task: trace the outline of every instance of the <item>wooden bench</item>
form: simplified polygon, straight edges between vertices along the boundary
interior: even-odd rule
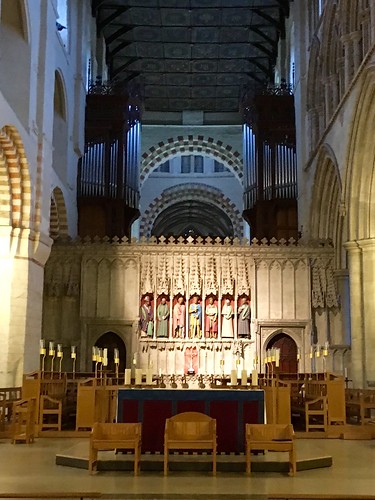
[[[95,422],[90,435],[89,452],[89,472],[92,473],[97,470],[97,457],[99,451],[105,451],[121,449],[126,450],[134,450],[134,475],[138,475],[140,468],[141,444],[141,423],[99,423]]]
[[[204,414],[197,412],[185,412],[176,415],[166,420],[165,426],[164,445],[164,475],[168,475],[168,470],[169,450],[212,450],[213,471],[213,475],[216,475],[216,457],[217,447],[216,420]]]
[[[264,451],[287,452],[289,453],[289,467],[290,475],[295,475],[296,471],[296,460],[294,434],[293,426],[290,424],[246,424],[245,432],[246,448],[246,472],[249,476],[251,472],[251,451]]]
[[[358,424],[364,425],[372,420],[371,410],[375,410],[375,391],[370,389],[345,389],[345,402],[347,415],[348,417],[355,416]]]

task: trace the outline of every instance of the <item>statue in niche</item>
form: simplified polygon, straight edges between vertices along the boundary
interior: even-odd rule
[[[205,334],[206,338],[217,338],[218,330],[218,309],[213,296],[209,296],[207,304],[205,310]]]
[[[250,335],[250,330],[251,308],[248,299],[245,295],[241,300],[240,305],[238,308],[238,329],[237,334],[238,332],[238,337],[243,338],[250,338],[251,334]]]
[[[221,313],[222,315],[221,338],[234,338],[233,321],[234,312],[231,300],[229,297],[224,300],[224,302]]]
[[[197,295],[194,295],[191,302],[189,306],[189,338],[193,339],[194,338],[201,338],[201,332],[202,308]]]
[[[140,326],[141,336],[153,337],[153,310],[150,296],[145,294],[140,310],[140,322],[139,320]]]
[[[185,319],[186,307],[184,303],[184,296],[179,296],[174,306],[173,311],[173,338],[184,338],[185,332]]]
[[[165,296],[162,296],[159,304],[157,308],[156,317],[157,315],[157,334],[156,332],[157,337],[168,337],[168,333],[169,319],[170,313],[169,304],[168,304]]]

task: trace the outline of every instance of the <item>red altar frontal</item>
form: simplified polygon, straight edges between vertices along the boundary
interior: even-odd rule
[[[118,397],[117,422],[142,422],[142,452],[163,452],[163,447],[165,420],[178,413],[189,411],[195,411],[204,413],[217,420],[217,434],[218,452],[244,452],[244,439],[245,423],[264,423],[264,392],[260,390],[203,389],[199,390],[183,389],[119,389]]]

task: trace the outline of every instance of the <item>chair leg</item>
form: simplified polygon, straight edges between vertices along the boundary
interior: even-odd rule
[[[217,467],[216,452],[216,445],[213,450],[213,476],[216,476]]]
[[[166,445],[164,448],[164,475],[166,476],[168,473],[168,448]]]
[[[140,455],[140,450],[138,445],[136,445],[134,449],[134,474],[136,477],[139,473],[140,467],[139,461]]]
[[[294,476],[296,473],[296,460],[295,449],[293,446],[292,451],[291,449],[289,453],[290,467],[290,475]]]
[[[89,470],[90,474],[94,474],[92,473],[97,470],[97,450],[90,447],[89,458]]]
[[[249,446],[247,444],[246,447],[246,474],[249,475],[251,474],[251,464],[250,459],[251,451]]]

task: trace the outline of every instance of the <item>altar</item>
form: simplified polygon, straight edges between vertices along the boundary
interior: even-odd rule
[[[192,411],[204,413],[217,420],[217,436],[218,452],[229,453],[233,452],[238,453],[244,451],[244,432],[246,423],[264,423],[264,390],[218,389],[156,389],[118,389],[117,422],[142,422],[142,452],[163,452],[163,447],[165,420],[178,413]]]

